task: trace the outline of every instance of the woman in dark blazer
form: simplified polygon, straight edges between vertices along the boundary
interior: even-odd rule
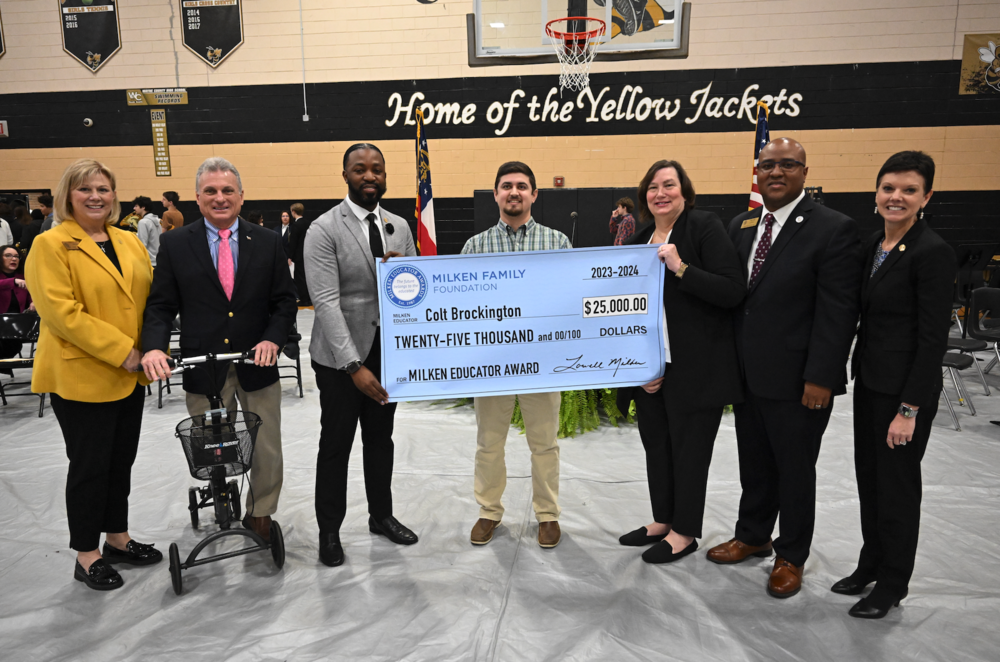
[[[895,154],[884,164],[877,176],[876,208],[886,225],[866,243],[859,332],[853,356],[855,465],[859,492],[863,546],[856,571],[831,587],[836,594],[859,595],[871,582],[877,582],[870,594],[853,606],[848,614],[860,618],[881,618],[907,594],[917,546],[922,488],[920,467],[942,389],[941,361],[947,347],[956,265],[955,252],[922,220],[923,209],[931,198],[935,168],[932,158],[921,152],[908,151]]]
[[[641,555],[649,563],[669,563],[696,551],[701,536],[708,473],[716,437],[725,405],[743,401],[731,311],[745,297],[746,287],[737,254],[718,215],[694,209],[695,189],[680,163],[664,160],[654,163],[638,186],[640,220],[644,222],[626,244],[660,244],[659,255],[666,268],[663,300],[670,354],[664,377],[638,388],[619,390],[619,406],[625,408],[635,399],[639,431],[646,452],[647,472],[654,522],[620,537],[620,543],[631,547],[657,543]]]

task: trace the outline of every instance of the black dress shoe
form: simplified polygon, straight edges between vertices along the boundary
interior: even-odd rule
[[[116,563],[129,564],[137,566],[151,565],[160,562],[163,557],[161,552],[155,549],[154,545],[140,543],[131,539],[127,544],[125,550],[120,550],[105,542],[102,549],[102,556],[109,563]]]
[[[693,540],[689,545],[679,552],[674,553],[671,545],[668,541],[663,540],[644,552],[641,557],[645,562],[655,564],[671,563],[680,559],[690,554],[698,549],[698,545],[697,540]]]
[[[378,522],[370,515],[369,522],[369,530],[373,533],[386,536],[388,539],[397,544],[408,545],[414,544],[419,541],[415,533],[410,530],[393,517],[390,516]]]
[[[905,598],[907,594],[905,591],[902,596],[894,602],[890,602],[885,605],[880,605],[871,599],[871,595],[860,600],[848,611],[851,617],[866,619],[880,619],[886,616],[891,606],[899,607],[901,600]]]
[[[868,585],[876,579],[870,579],[858,577],[853,575],[840,580],[833,585],[830,590],[833,592],[844,595],[860,595]]]
[[[339,538],[339,534],[320,534],[319,549],[319,557],[322,563],[328,566],[333,567],[342,565],[344,561],[344,553]]]
[[[643,546],[653,544],[664,540],[667,534],[652,536],[648,535],[647,528],[645,526],[621,536],[619,539],[620,544],[626,546]]]
[[[89,570],[85,571],[78,560],[75,565],[74,578],[85,583],[91,589],[104,591],[117,589],[124,585],[124,581],[117,571],[113,568],[103,559],[98,559],[91,564]]]

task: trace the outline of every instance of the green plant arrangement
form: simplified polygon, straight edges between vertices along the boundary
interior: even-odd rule
[[[590,389],[575,391],[563,391],[561,395],[558,438],[574,437],[578,432],[583,433],[597,429],[601,423],[601,409],[610,425],[618,427],[619,418],[634,424],[635,406],[633,401],[630,405],[629,412],[624,415],[616,405],[617,389]],[[525,426],[521,412],[519,401],[516,401],[511,423],[524,433]]]

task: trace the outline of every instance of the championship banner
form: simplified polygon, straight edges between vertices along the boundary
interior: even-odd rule
[[[183,42],[185,46],[214,69],[243,43],[242,0],[180,0],[181,8]]]
[[[121,38],[116,0],[61,0],[60,5],[62,38],[65,51],[95,73],[121,48]]]
[[[391,402],[642,385],[661,376],[670,357],[666,344],[662,300],[664,270],[657,257],[658,246],[635,246],[394,259],[377,263],[381,328],[382,382]]]

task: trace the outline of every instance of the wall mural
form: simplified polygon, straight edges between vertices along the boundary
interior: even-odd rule
[[[79,62],[95,73],[116,53],[121,49],[121,37],[116,0],[60,0],[60,18],[63,49]]]
[[[965,95],[976,94],[997,94],[1000,90],[1000,32],[990,34],[971,34],[965,36],[959,94]]]

